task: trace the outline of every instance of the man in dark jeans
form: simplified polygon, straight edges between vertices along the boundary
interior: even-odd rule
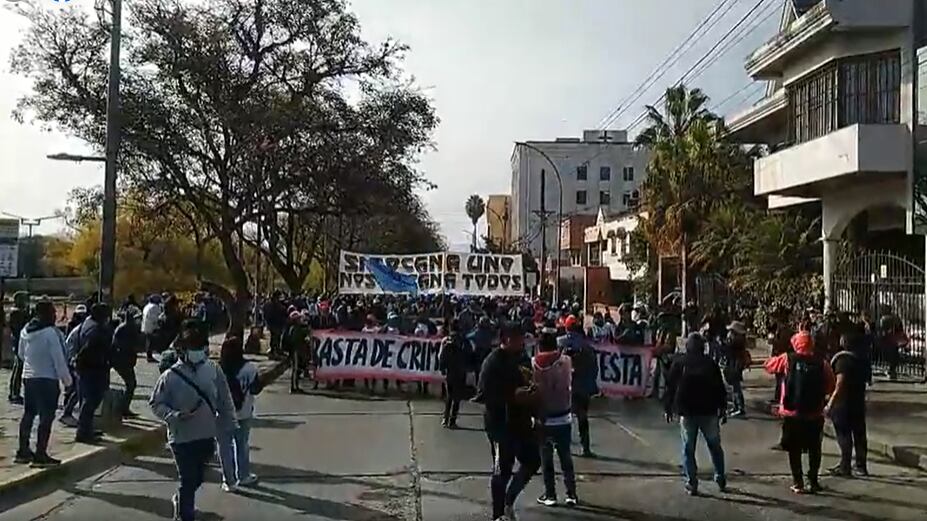
[[[89,317],[80,330],[78,351],[75,364],[77,370],[79,390],[82,400],[75,440],[81,443],[95,443],[100,433],[95,432],[93,423],[95,411],[102,401],[109,384],[109,375],[111,364],[113,334],[110,325],[110,308],[106,304],[98,303],[92,306]]]
[[[869,371],[863,332],[857,328],[841,335],[840,342],[842,350],[835,355],[831,363],[836,377],[836,387],[825,409],[825,413],[829,415],[832,421],[841,453],[840,463],[828,470],[833,476],[851,477],[851,459],[854,448],[856,452],[856,461],[855,470],[858,475],[868,476],[867,461],[867,441],[865,392]]]
[[[471,357],[471,352],[458,328],[459,322],[452,318],[448,326],[449,334],[442,343],[439,355],[439,368],[445,378],[446,385],[444,414],[442,420],[442,426],[451,429],[456,429],[460,403],[465,397],[467,388],[466,377],[470,367]]]
[[[12,336],[13,367],[9,384],[9,389],[8,398],[10,403],[19,404],[23,404],[23,398],[21,394],[23,367],[23,362],[17,354],[19,344],[20,334],[30,317],[30,313],[28,307],[28,294],[24,292],[17,292],[13,297],[14,305],[9,314],[9,326]]]
[[[544,441],[542,447],[542,467],[545,493],[536,501],[545,506],[555,506],[557,502],[553,454],[555,449],[559,457],[565,489],[567,506],[576,506],[578,502],[573,461],[570,447],[572,426],[571,401],[571,384],[572,362],[569,356],[557,351],[556,328],[542,330],[539,343],[540,352],[532,359],[533,379],[538,388],[540,407],[540,415],[543,421]]]
[[[590,431],[588,413],[592,397],[598,394],[598,356],[583,332],[582,324],[577,318],[571,315],[565,320],[566,335],[558,339],[558,344],[571,359],[573,368],[572,383],[572,407],[577,421],[583,457],[594,457],[591,448]]]
[[[479,393],[475,400],[484,404],[484,427],[491,445],[493,460],[493,472],[491,482],[493,520],[515,520],[514,505],[519,495],[539,469],[540,461],[538,440],[534,428],[533,413],[536,391],[531,382],[530,371],[519,364],[524,355],[524,335],[520,323],[508,322],[502,327],[502,346],[491,353],[482,365],[479,381]],[[518,471],[512,473],[516,459],[520,464]]]
[[[42,301],[36,305],[36,317],[28,323],[21,333],[21,341],[17,355],[23,362],[23,369],[25,393],[24,413],[19,426],[19,448],[15,457],[16,463],[31,463],[33,467],[46,467],[60,464],[60,461],[48,455],[47,450],[59,394],[59,380],[66,386],[71,385],[71,375],[66,363],[63,334],[55,327],[55,308],[50,301]],[[31,432],[36,415],[40,418],[37,432],[36,451],[31,451],[29,446]]]
[[[137,309],[128,308],[123,317],[122,323],[117,326],[113,335],[113,347],[112,364],[113,368],[123,380],[125,385],[125,399],[122,409],[123,418],[132,418],[138,415],[131,410],[131,404],[137,384],[135,369],[137,361],[137,354],[144,342],[139,325],[140,318]]]

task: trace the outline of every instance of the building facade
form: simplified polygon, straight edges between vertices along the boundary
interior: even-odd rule
[[[511,195],[488,195],[486,202],[487,237],[491,243],[505,251],[507,251],[511,244]]]
[[[553,141],[532,141],[516,144],[511,157],[511,238],[515,246],[527,250],[536,257],[540,257],[543,243],[548,257],[555,259],[558,247],[557,240],[560,227],[557,220],[561,196],[560,185],[551,162],[555,164],[562,181],[562,212],[564,218],[575,215],[597,215],[600,208],[609,213],[621,212],[636,207],[649,156],[648,151],[628,142],[626,131],[587,130],[581,138],[559,138]]]
[[[913,228],[912,182],[914,175],[915,92],[917,64],[917,44],[924,14],[922,0],[786,0],[778,33],[747,57],[745,67],[751,78],[768,81],[767,95],[750,109],[727,120],[733,138],[742,142],[768,145],[769,154],[756,160],[754,170],[754,193],[767,197],[770,208],[817,202],[821,206],[825,300],[833,305],[833,281],[837,260],[837,245],[853,222],[872,232],[891,233],[901,242]]]

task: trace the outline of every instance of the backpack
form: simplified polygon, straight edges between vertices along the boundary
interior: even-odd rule
[[[719,388],[718,377],[715,364],[707,360],[702,363],[695,363],[683,362],[683,371],[677,386],[675,399],[681,411],[691,411],[699,408],[708,401],[705,393],[716,392]],[[720,396],[714,396],[716,400],[720,403]],[[707,413],[707,411],[700,411],[700,413]]]
[[[785,382],[785,393],[783,399],[783,405],[786,410],[795,411],[800,414],[812,415],[820,413],[825,399],[825,393],[824,362],[822,358],[817,356],[799,356],[791,352],[788,356],[789,367]]]

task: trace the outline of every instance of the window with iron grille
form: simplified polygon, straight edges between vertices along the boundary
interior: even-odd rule
[[[828,65],[789,87],[789,104],[791,113],[789,130],[792,143],[797,144],[812,140],[844,127],[856,124],[891,124],[900,122],[900,51],[881,53],[845,58]]]

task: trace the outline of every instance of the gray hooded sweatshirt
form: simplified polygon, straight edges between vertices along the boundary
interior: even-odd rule
[[[210,438],[215,438],[218,432],[229,432],[237,427],[235,408],[231,397],[226,378],[220,367],[209,359],[194,366],[184,361],[177,361],[171,368],[161,374],[152,392],[149,402],[152,412],[167,424],[167,436],[170,443],[183,443]],[[176,374],[175,370],[180,372],[199,387],[208,400],[204,400],[192,385]],[[209,406],[215,407],[215,412]]]

